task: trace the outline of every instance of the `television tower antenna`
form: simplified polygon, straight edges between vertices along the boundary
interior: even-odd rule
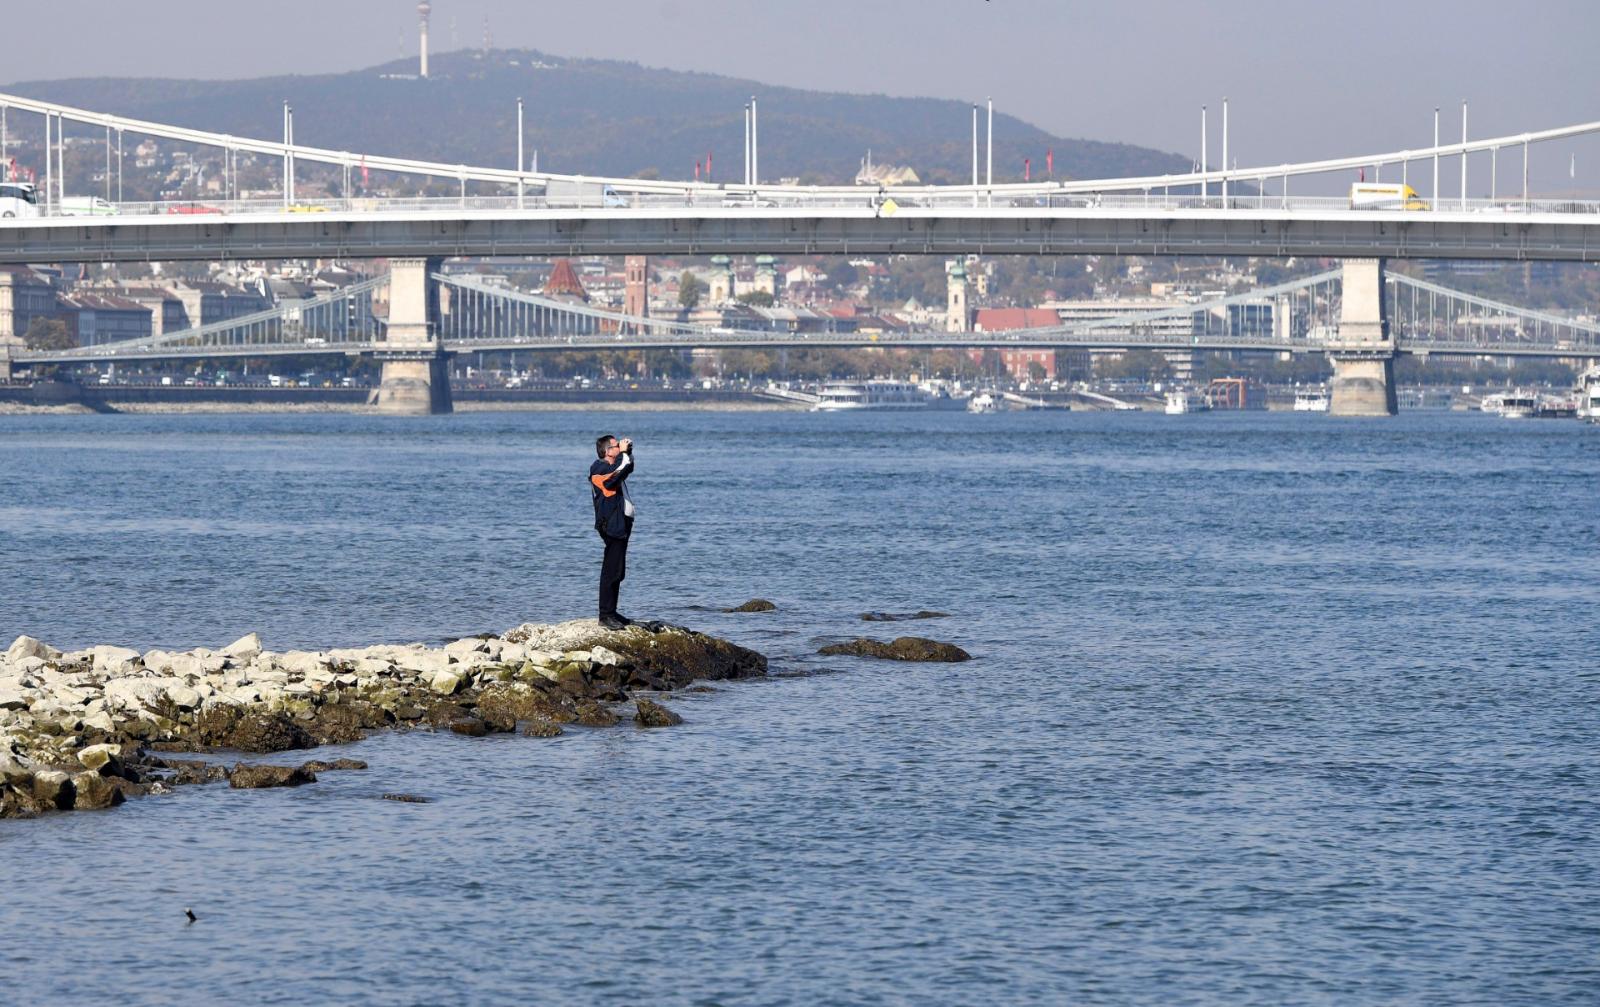
[[[419,16],[420,38],[420,62],[419,73],[422,78],[427,78],[429,74],[428,60],[429,56],[429,22],[431,11],[431,4],[426,0],[422,0],[417,5],[417,11]]]

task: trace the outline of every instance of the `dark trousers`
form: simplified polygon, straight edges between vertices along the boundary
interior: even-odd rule
[[[628,538],[618,538],[601,534],[604,544],[604,556],[600,573],[598,603],[599,616],[617,615],[618,598],[621,584],[626,576],[626,553],[628,545]]]

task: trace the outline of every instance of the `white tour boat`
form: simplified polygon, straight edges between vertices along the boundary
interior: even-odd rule
[[[1511,419],[1528,418],[1534,415],[1538,405],[1537,397],[1533,393],[1519,390],[1503,394],[1500,398],[1498,413],[1501,417]]]
[[[1578,394],[1579,417],[1593,423],[1600,423],[1600,365],[1589,369],[1580,376]]]
[[[1200,412],[1209,411],[1211,407],[1204,394],[1194,390],[1174,389],[1166,393],[1166,403],[1164,411],[1166,415],[1179,415]]]
[[[927,409],[932,396],[916,384],[892,380],[869,380],[862,382],[831,382],[822,387],[818,400],[812,407],[812,411],[897,410]]]
[[[969,399],[967,408],[970,413],[992,413],[1002,411],[1004,407],[1004,399],[996,393],[986,392],[979,392]]]
[[[1328,412],[1330,405],[1330,399],[1326,390],[1321,388],[1300,389],[1297,393],[1294,404],[1294,411],[1301,412]]]

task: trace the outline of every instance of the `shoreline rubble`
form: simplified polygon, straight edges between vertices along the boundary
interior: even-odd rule
[[[556,737],[566,724],[610,728],[624,719],[609,704],[635,698],[633,721],[642,727],[679,723],[681,718],[633,691],[670,692],[700,680],[742,679],[766,675],[766,657],[722,639],[675,626],[634,626],[611,632],[590,619],[555,624],[524,624],[500,634],[460,639],[435,649],[420,643],[313,651],[271,652],[254,632],[223,648],[174,652],[101,645],[67,653],[24,635],[0,655],[0,818],[30,817],[53,810],[90,810],[114,806],[131,797],[169,792],[173,786],[229,781],[235,789],[314,783],[318,771],[366,768],[356,760],[315,761],[296,766],[215,763],[172,756],[220,749],[262,754],[352,742],[377,729],[434,729],[473,737],[518,731],[528,737]]]

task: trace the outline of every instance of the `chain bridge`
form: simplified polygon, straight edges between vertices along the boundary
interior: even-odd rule
[[[320,355],[371,356],[400,367],[416,383],[444,382],[442,359],[463,352],[610,351],[702,348],[795,349],[835,347],[922,348],[1071,348],[1324,353],[1377,386],[1358,386],[1379,399],[1377,412],[1392,412],[1392,359],[1399,354],[1480,357],[1535,357],[1600,360],[1600,324],[1481,297],[1399,273],[1387,272],[1377,303],[1345,295],[1351,272],[1361,284],[1382,271],[1377,260],[1347,262],[1343,267],[1236,294],[1049,326],[984,333],[929,330],[800,332],[786,328],[715,326],[643,316],[536,294],[467,274],[440,272],[437,261],[396,261],[394,271],[322,296],[223,322],[144,338],[65,350],[15,352],[11,366]],[[420,385],[408,386],[411,399],[431,393]]]

